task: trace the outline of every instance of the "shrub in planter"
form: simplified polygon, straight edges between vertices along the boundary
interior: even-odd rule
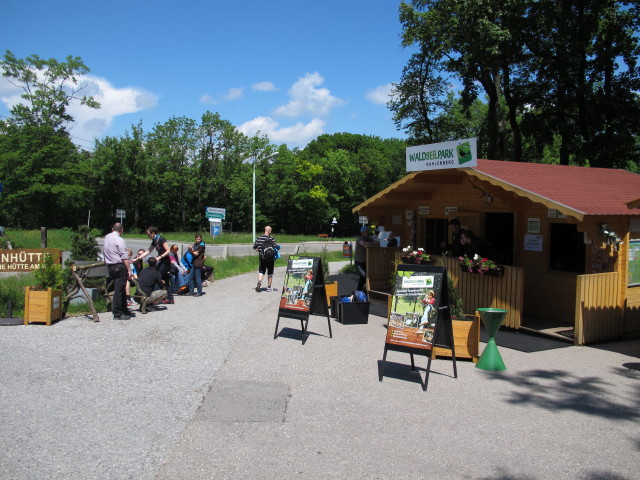
[[[50,255],[45,254],[42,261],[39,266],[33,273],[36,283],[35,287],[25,287],[24,321],[25,325],[34,322],[43,322],[50,326],[52,321],[60,319],[62,315],[62,294],[61,290],[63,279],[61,266],[55,263]]]

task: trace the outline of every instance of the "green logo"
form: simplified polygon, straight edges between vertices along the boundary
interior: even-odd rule
[[[458,162],[460,164],[466,163],[472,160],[471,146],[469,142],[465,142],[458,145],[456,149],[457,150]]]

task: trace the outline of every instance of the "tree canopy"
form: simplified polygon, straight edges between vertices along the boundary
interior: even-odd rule
[[[484,125],[477,132],[484,149],[481,153],[486,158],[537,161],[548,158],[548,149],[556,149],[554,161],[563,164],[574,163],[594,166],[629,167],[629,162],[637,164],[640,128],[640,72],[638,68],[640,5],[639,1],[589,0],[416,0],[400,4],[400,20],[403,26],[403,45],[417,48],[395,89],[397,96],[389,105],[395,116],[396,124],[410,135],[412,143],[448,140],[449,130],[443,126],[457,102],[467,113],[478,98],[486,102]],[[460,97],[453,99],[445,93],[447,85],[460,85]]]

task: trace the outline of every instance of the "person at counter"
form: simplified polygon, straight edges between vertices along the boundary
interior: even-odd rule
[[[445,251],[452,253],[453,258],[457,258],[464,255],[464,250],[463,245],[460,240],[461,225],[457,218],[452,218],[448,224],[449,231],[451,235],[452,242],[453,243],[449,244],[445,241],[440,243],[440,247]]]
[[[470,230],[461,229],[460,232],[460,243],[462,247],[462,252],[459,256],[465,255],[473,259],[475,255],[485,258],[496,259],[496,253],[483,241]]]
[[[356,242],[354,256],[354,262],[359,274],[359,279],[357,287],[357,291],[363,291],[366,283],[366,248],[374,245],[369,236],[367,227],[362,226],[360,230],[360,235]]]

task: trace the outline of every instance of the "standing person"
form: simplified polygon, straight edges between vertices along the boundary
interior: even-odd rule
[[[189,247],[189,251],[191,252],[193,260],[192,261],[193,265],[189,272],[189,294],[198,297],[202,295],[202,269],[205,258],[204,251],[205,253],[205,245],[200,234],[195,235],[195,241],[193,246]],[[197,292],[195,292],[195,287],[197,287]],[[193,284],[195,279],[195,285]]]
[[[370,241],[370,239],[367,226],[362,226],[360,230],[360,236],[356,241],[354,257],[354,262],[359,274],[359,279],[356,291],[363,291],[366,283],[366,248],[374,245],[374,243]]]
[[[272,291],[272,285],[274,266],[276,251],[279,247],[275,239],[271,236],[272,228],[266,225],[263,235],[257,238],[254,244],[253,249],[259,253],[259,259],[258,280],[256,288],[257,293],[261,291],[262,280],[266,272],[268,281],[267,291]]]
[[[150,254],[154,248],[157,252],[157,265],[156,269],[160,272],[166,289],[167,289],[167,299],[161,303],[172,304],[174,303],[173,293],[171,287],[171,264],[169,256],[170,252],[169,246],[166,240],[163,236],[159,235],[156,227],[149,226],[146,231],[147,235],[151,238],[152,242],[150,246],[143,254],[138,256],[138,258],[143,258]]]
[[[112,228],[112,233],[105,236],[103,248],[103,253],[105,264],[107,265],[110,278],[114,279],[114,287],[113,298],[111,304],[113,318],[117,320],[129,320],[133,314],[127,309],[126,289],[126,285],[130,277],[130,261],[125,241],[121,236],[123,232],[123,227],[121,223],[115,223]]]

